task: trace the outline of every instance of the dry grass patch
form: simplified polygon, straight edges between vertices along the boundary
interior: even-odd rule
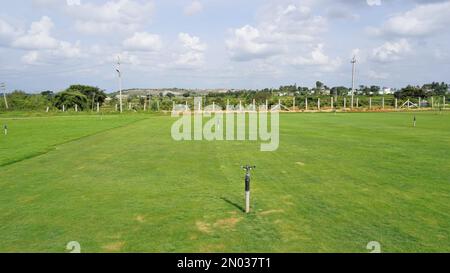
[[[125,242],[116,242],[114,243],[113,243],[103,246],[103,249],[108,252],[120,252],[123,247],[125,244]]]
[[[145,221],[145,217],[143,215],[140,215],[136,216],[135,220],[140,223],[144,223]]]
[[[267,215],[279,213],[284,213],[284,210],[280,209],[276,210],[271,210],[260,212],[260,215]]]
[[[239,223],[242,219],[243,218],[233,217],[229,217],[231,218],[221,219],[215,222],[213,226],[218,228],[229,229],[234,229],[237,223]]]
[[[203,233],[207,233],[207,234],[211,233],[211,229],[210,224],[206,223],[202,221],[197,221],[196,223],[197,229]]]

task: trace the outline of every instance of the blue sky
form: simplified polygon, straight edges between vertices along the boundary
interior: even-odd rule
[[[303,86],[313,86],[318,79],[330,86],[342,85],[349,86],[351,82],[351,56],[358,56],[358,84],[400,87],[409,84],[421,84],[433,81],[450,81],[450,1],[430,0],[302,0],[293,1],[277,0],[152,0],[25,0],[21,1],[5,1],[0,12],[0,82],[5,82],[9,90],[20,89],[30,92],[49,90],[59,91],[74,83],[95,85],[112,92],[118,88],[115,67],[117,56],[121,56],[125,88],[152,88],[169,87],[192,88],[263,88],[296,83]]]

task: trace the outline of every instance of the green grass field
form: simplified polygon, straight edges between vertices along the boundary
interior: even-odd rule
[[[169,134],[174,119],[168,116],[135,114],[98,117],[94,115],[43,117],[0,117],[0,124],[8,124],[9,135],[0,135],[0,252],[64,252],[69,241],[79,241],[83,252],[368,252],[366,246],[369,241],[380,241],[383,252],[450,252],[450,113],[417,113],[417,128],[412,127],[412,113],[347,113],[329,114],[312,113],[308,114],[282,114],[281,119],[280,148],[272,153],[259,152],[260,142],[174,142]],[[253,173],[252,196],[252,214],[242,214],[244,189],[242,164],[254,164],[258,167]]]

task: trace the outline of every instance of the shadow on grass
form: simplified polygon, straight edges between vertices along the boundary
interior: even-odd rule
[[[241,211],[244,211],[244,208],[240,205],[232,201],[227,198],[223,197],[221,197],[222,200],[238,209]]]

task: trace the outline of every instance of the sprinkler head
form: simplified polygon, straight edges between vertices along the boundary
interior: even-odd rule
[[[256,166],[252,166],[246,165],[245,166],[241,166],[244,170],[249,171],[253,169],[256,169]]]

